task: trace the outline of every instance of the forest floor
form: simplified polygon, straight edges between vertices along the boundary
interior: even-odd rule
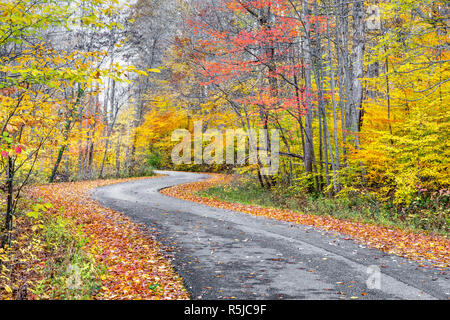
[[[12,250],[6,255],[13,266],[0,281],[0,296],[4,299],[94,299],[102,300],[129,299],[161,300],[189,299],[189,295],[184,287],[182,279],[175,273],[168,257],[164,256],[160,245],[152,234],[120,213],[106,208],[90,198],[90,194],[93,189],[107,185],[140,179],[123,179],[121,180],[104,180],[54,184],[35,187],[27,191],[27,196],[36,203],[45,204],[48,208],[36,228],[31,225],[29,217],[23,216],[17,222],[17,241],[15,245],[21,250]]]

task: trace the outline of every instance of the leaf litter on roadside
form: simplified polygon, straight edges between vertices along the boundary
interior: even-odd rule
[[[198,195],[198,192],[220,184],[225,184],[231,181],[232,176],[217,174],[210,174],[211,179],[177,186],[162,190],[165,195],[214,207],[231,210],[293,223],[311,226],[321,230],[337,232],[349,236],[346,240],[355,240],[369,247],[378,249],[389,254],[394,254],[417,261],[428,260],[436,267],[446,269],[450,268],[450,240],[443,237],[423,234],[410,231],[371,224],[343,220],[327,216],[320,216],[283,209],[263,207],[256,205],[233,203]]]
[[[189,295],[184,286],[181,278],[175,273],[171,264],[161,253],[161,245],[139,225],[121,213],[104,207],[90,198],[90,192],[96,188],[129,180],[112,180],[90,181],[49,185],[33,188],[30,192],[34,198],[41,198],[53,204],[54,208],[53,215],[61,214],[75,222],[89,239],[85,249],[95,258],[96,262],[106,266],[107,272],[102,277],[102,287],[95,299],[107,300],[114,299],[130,299],[160,300],[164,299],[179,300],[189,299]]]

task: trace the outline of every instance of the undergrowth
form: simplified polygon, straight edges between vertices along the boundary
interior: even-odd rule
[[[271,189],[262,188],[255,180],[244,178],[234,178],[231,183],[219,185],[199,192],[200,196],[218,199],[224,201],[245,204],[258,205],[263,207],[287,209],[292,211],[310,214],[331,216],[335,218],[401,228],[416,231],[423,231],[440,235],[448,236],[450,221],[450,214],[448,206],[448,199],[442,199],[438,202],[432,199],[418,200],[407,208],[397,208],[391,203],[384,203],[367,194],[354,194],[343,197],[329,197],[322,195],[300,192],[296,189],[283,186],[275,187]]]
[[[34,202],[24,198],[21,203],[15,221],[13,240],[9,248],[0,249],[0,299],[5,300],[26,300],[30,299],[37,300],[45,299],[54,300],[76,300],[93,299],[101,286],[101,277],[104,272],[104,267],[97,264],[92,257],[82,250],[88,240],[83,236],[77,227],[67,219],[62,216],[63,207],[57,215],[49,214],[48,210],[52,207],[50,203]]]

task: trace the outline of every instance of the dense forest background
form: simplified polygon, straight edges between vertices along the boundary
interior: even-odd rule
[[[448,231],[449,167],[449,92],[448,3],[444,1],[386,0],[382,1],[308,0],[189,0],[140,0],[128,5],[106,0],[84,1],[16,0],[0,2],[0,85],[1,151],[0,172],[4,181],[2,209],[5,228],[9,229],[22,187],[26,184],[150,175],[155,168],[236,173],[250,177],[264,190],[281,191],[294,197],[305,194],[335,198],[363,197],[365,201],[389,206],[397,219],[410,221],[424,229]],[[170,139],[175,128],[193,130],[194,122],[202,120],[204,129],[279,129],[281,136],[281,169],[277,176],[264,176],[260,166],[196,165],[172,166],[170,155],[175,143]]]

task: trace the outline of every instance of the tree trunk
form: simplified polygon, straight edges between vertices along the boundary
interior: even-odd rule
[[[305,106],[306,110],[305,121],[305,134],[306,138],[305,151],[305,169],[308,174],[313,172],[314,144],[313,146],[313,129],[312,124],[313,120],[312,116],[311,93],[311,57],[310,34],[310,24],[308,19],[310,14],[307,0],[303,0],[302,11],[303,9],[303,16],[305,27],[305,33],[302,50],[304,59],[305,95]]]
[[[67,147],[69,136],[71,129],[72,124],[72,120],[71,120],[74,115],[74,109],[71,109],[66,119],[66,122],[64,134],[64,140],[63,144],[60,148],[59,150],[57,159],[54,166],[50,177],[49,178],[49,183],[53,183],[54,181],[65,151]],[[84,93],[84,91],[79,85],[78,90],[77,99],[73,107],[71,108],[74,108],[80,104],[82,97]]]
[[[360,146],[360,142],[358,134],[361,126],[363,93],[362,79],[364,75],[364,63],[365,41],[365,36],[364,32],[365,26],[365,15],[364,0],[355,0],[353,4],[353,54],[352,79],[351,96],[350,115],[349,120],[351,121],[350,126],[355,135],[355,145],[358,149]]]
[[[332,104],[333,112],[334,134],[334,145],[335,151],[334,156],[335,154],[334,167],[333,172],[335,184],[335,191],[336,193],[340,191],[339,179],[340,169],[340,157],[338,137],[338,130],[337,109],[335,95],[335,75],[334,70],[333,57],[331,47],[331,36],[329,28],[329,18],[328,11],[327,9],[326,21],[326,25],[328,40],[328,49],[330,73],[330,80]],[[331,142],[330,147],[331,149]]]
[[[121,135],[119,134],[117,139],[116,152],[116,161],[115,166],[116,174],[116,178],[119,178],[120,176],[120,168],[121,162],[120,158],[121,142],[121,138],[120,140]]]
[[[13,204],[14,196],[13,192],[14,180],[14,165],[15,163],[13,157],[8,157],[7,178],[6,184],[7,194],[7,204],[4,229],[4,234],[2,240],[1,247],[4,248],[11,244],[11,234],[13,227],[14,206]]]

